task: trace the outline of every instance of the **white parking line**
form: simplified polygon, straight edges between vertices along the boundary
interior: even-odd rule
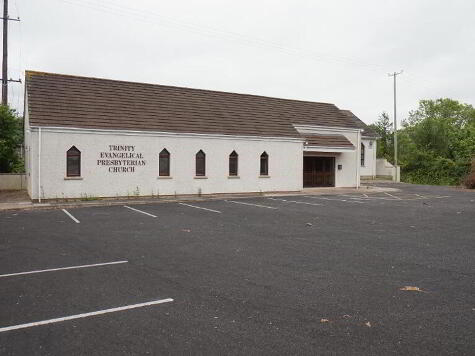
[[[3,332],[27,328],[60,322],[93,316],[110,313],[143,307],[153,305],[165,303],[174,301],[170,298],[158,300],[142,303],[130,305],[91,312],[79,314],[57,318],[35,322],[28,323],[5,327],[0,328],[0,333]]]
[[[77,219],[70,213],[65,209],[62,209],[63,212],[71,218],[74,222],[79,223],[81,222]]]
[[[366,201],[370,200],[372,199],[368,197],[358,196],[344,195],[340,195],[340,197],[345,198],[347,198],[355,200]]]
[[[342,194],[338,196],[342,197],[357,200],[366,201],[379,199],[382,200],[397,200],[391,198],[385,197],[367,196],[365,197],[361,195],[348,195]]]
[[[385,192],[383,193],[398,200],[401,200],[401,198],[397,196],[391,194],[387,192]]]
[[[319,199],[333,201],[338,201],[352,203],[358,203],[363,204],[363,202],[361,201],[354,200],[338,199],[334,199],[322,197],[310,196],[306,196],[304,197],[315,199]]]
[[[267,199],[278,201],[288,202],[290,203],[303,204],[317,206],[322,206],[323,204],[316,203],[312,203],[299,201],[290,200],[280,199],[273,198],[269,198]]]
[[[343,194],[339,196],[343,197],[347,197],[350,199],[364,201],[374,200],[397,201],[412,201],[425,199],[429,199],[446,198],[451,196],[425,196],[417,194],[406,195],[402,197],[398,196],[386,192],[382,192],[386,195],[384,196],[372,196],[374,195],[369,196],[365,194],[365,196]]]
[[[427,196],[422,197],[421,195],[421,198],[428,199],[435,199],[448,198],[451,196],[439,196],[435,195],[433,196],[427,195],[429,196]]]
[[[234,201],[224,200],[227,202],[239,204],[253,206],[262,208],[273,209],[277,209],[279,208],[268,206],[262,205],[250,203]]]
[[[84,268],[96,267],[101,266],[119,264],[126,263],[129,261],[125,260],[121,260],[123,261],[118,261],[102,263],[75,266],[65,267],[56,268],[41,270],[37,270],[25,272],[22,272],[7,274],[0,275],[0,279],[2,277],[6,277],[22,275],[41,273],[48,272],[63,270],[75,269]]]
[[[383,196],[366,196],[366,197],[354,195],[343,195],[342,193],[341,197],[347,197],[351,199],[355,199],[363,201],[378,200],[394,201],[401,200],[416,200],[414,199],[405,199],[392,195],[389,196],[391,197],[386,196],[382,197]]]
[[[156,218],[158,217],[154,215],[144,211],[134,208],[127,206],[124,205],[124,207],[137,212],[153,217]]]
[[[221,213],[221,211],[219,211],[211,209],[206,208],[193,205],[184,203],[180,203],[178,204],[182,205],[198,209],[200,209],[216,213]]]

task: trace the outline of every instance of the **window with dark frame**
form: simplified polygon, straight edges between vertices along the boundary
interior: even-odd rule
[[[365,147],[363,143],[361,143],[361,166],[364,167],[365,165]]]
[[[170,176],[170,153],[165,149],[164,149],[160,152],[159,157],[159,176]]]
[[[81,175],[81,152],[74,146],[72,146],[67,152],[67,169],[66,176],[69,177],[80,177]]]
[[[268,154],[265,152],[263,152],[260,157],[260,175],[263,176],[267,176],[268,174]]]
[[[195,171],[196,176],[205,176],[206,174],[206,157],[205,153],[201,150],[196,154],[196,173]]]
[[[237,176],[238,174],[238,155],[234,150],[229,156],[229,176]]]

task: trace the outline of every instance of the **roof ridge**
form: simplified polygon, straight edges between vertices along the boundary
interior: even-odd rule
[[[206,89],[173,85],[168,85],[145,82],[130,81],[114,79],[99,77],[95,77],[76,75],[57,73],[48,72],[31,70],[25,70],[25,77],[29,78],[34,75],[47,76],[54,76],[75,78],[84,79],[89,79],[121,83],[143,85],[160,87],[165,88],[184,89],[189,90],[223,94],[230,94],[243,96],[247,96],[270,99],[275,100],[280,100],[292,102],[299,102],[315,104],[319,104],[328,105],[336,108],[337,110],[342,111],[335,104],[326,102],[314,101],[298,99],[294,99],[255,94],[233,92],[231,91],[225,91]]]

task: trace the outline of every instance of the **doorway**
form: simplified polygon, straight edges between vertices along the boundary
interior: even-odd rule
[[[335,187],[335,157],[310,157],[304,157],[303,174],[303,187]]]

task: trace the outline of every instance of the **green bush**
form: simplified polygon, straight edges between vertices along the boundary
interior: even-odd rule
[[[465,187],[471,189],[475,189],[475,159],[472,160],[471,168],[471,172],[467,174],[465,178],[464,179],[463,183]]]
[[[401,180],[405,182],[419,184],[444,185],[457,185],[466,177],[470,170],[470,164],[462,161],[454,161],[450,159],[442,157],[431,158],[426,155],[419,154],[415,157],[414,161],[402,167]]]
[[[23,142],[23,126],[22,121],[14,109],[9,108],[8,106],[0,105],[0,173],[14,173],[23,172],[23,162],[19,154],[19,148]]]
[[[403,128],[398,131],[398,140],[399,162],[401,166],[401,180],[405,182],[421,184],[450,185],[458,185],[467,181],[471,176],[470,171],[471,161],[475,154],[475,110],[471,105],[465,104],[449,99],[438,99],[436,100],[421,100],[417,111],[410,112],[409,117],[403,124]]]

